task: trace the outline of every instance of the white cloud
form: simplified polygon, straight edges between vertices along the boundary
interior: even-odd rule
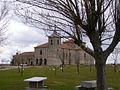
[[[9,38],[9,39],[13,41],[17,41],[19,43],[38,43],[38,41],[41,41],[39,42],[44,41],[45,37],[43,30],[42,32],[41,30],[39,34],[38,31],[33,28],[28,27],[23,24],[19,23],[14,21],[14,23],[12,20],[12,23],[9,28],[11,29],[13,29],[8,32]]]
[[[39,30],[39,31],[33,28],[31,28],[19,22],[13,21],[11,21],[7,32],[8,38],[5,44],[1,46],[0,47],[0,64],[2,60],[7,61],[11,61],[12,57],[12,55],[13,55],[17,52],[33,51],[35,46],[40,44],[43,43],[47,42],[47,38],[42,30]],[[114,61],[109,57],[107,61],[107,63],[113,63]],[[86,45],[92,48],[91,44],[90,43]],[[86,41],[89,41],[87,38]],[[120,64],[120,61],[119,62]]]
[[[19,51],[20,52],[28,51],[32,51],[34,50],[34,46],[38,45],[39,44],[47,42],[47,37],[45,37],[45,35],[43,31],[39,31],[34,29],[35,28],[31,28],[27,26],[26,26],[23,24],[15,21],[11,21],[9,26],[8,29],[7,34],[8,38],[6,42],[3,46],[0,47],[0,61],[3,60],[7,60],[5,61],[11,60],[13,54],[14,54]]]

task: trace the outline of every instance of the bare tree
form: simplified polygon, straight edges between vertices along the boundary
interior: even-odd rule
[[[6,36],[6,29],[8,25],[8,20],[9,22],[8,17],[9,10],[7,5],[7,1],[3,1],[5,0],[1,1],[0,2],[0,45],[2,45],[4,41],[5,41],[7,37]]]
[[[60,68],[62,71],[63,73],[64,69],[64,63],[65,59],[64,61],[65,58],[64,53],[64,49],[63,47],[61,51],[57,51],[57,55],[59,58],[61,62],[61,67]]]
[[[118,64],[117,66],[119,57],[120,51],[119,43],[117,47],[116,47],[111,55],[111,59],[113,59],[114,63],[114,72],[117,72],[118,70]]]
[[[48,27],[54,27],[54,23],[56,23],[57,29],[59,31],[65,36],[68,37],[68,36],[74,39],[76,44],[82,48],[82,49],[95,58],[96,73],[97,83],[97,90],[108,90],[105,72],[106,61],[109,55],[111,54],[118,43],[120,39],[120,18],[119,11],[116,4],[118,4],[118,0],[17,0],[18,2],[17,3],[19,11],[17,11],[17,15],[18,14],[23,18],[25,23],[40,29],[44,30],[48,30]],[[86,42],[86,43],[90,42],[92,46],[93,49],[84,46],[82,42]],[[89,39],[89,41],[85,41],[83,37],[85,36]],[[24,6],[19,3],[19,2],[24,3]]]
[[[5,36],[7,25],[8,27],[8,23],[9,21],[8,16],[9,10],[7,5],[7,1],[0,1],[0,45],[6,38],[6,34]]]
[[[75,52],[75,56],[77,68],[77,72],[78,76],[80,73],[79,68],[79,63],[80,65],[79,61],[80,62],[79,49],[80,48],[76,48]]]

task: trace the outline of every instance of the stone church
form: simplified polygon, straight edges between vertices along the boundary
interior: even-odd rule
[[[55,31],[51,34],[53,35],[48,36],[48,43],[45,43],[41,45],[39,45],[35,47],[34,46],[34,51],[32,52],[24,52],[19,54],[18,52],[17,54],[13,56],[13,59],[11,63],[13,65],[25,64],[28,65],[57,65],[66,64],[70,64],[74,65],[75,64],[79,64],[77,63],[87,65],[94,64],[94,58],[90,55],[88,54],[84,51],[78,46],[75,44],[73,39],[69,39],[63,42],[61,42],[61,38],[60,34]]]

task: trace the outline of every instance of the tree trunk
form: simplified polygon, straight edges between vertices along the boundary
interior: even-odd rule
[[[114,72],[117,72],[117,66],[118,65],[114,64]]]
[[[106,77],[105,70],[105,64],[104,60],[98,60],[100,59],[96,60],[96,67],[97,81],[97,90],[108,90],[107,85]],[[103,62],[104,62],[104,63],[103,64]]]
[[[64,64],[62,64],[61,69],[63,73],[64,71]]]
[[[79,63],[77,63],[77,73],[79,76],[80,72],[79,67]]]

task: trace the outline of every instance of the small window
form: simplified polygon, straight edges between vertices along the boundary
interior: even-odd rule
[[[53,40],[51,40],[51,45],[53,45]]]
[[[59,45],[59,40],[57,40],[57,44]]]
[[[86,58],[86,53],[84,53],[84,58]]]
[[[42,50],[40,50],[40,55],[42,55]]]

